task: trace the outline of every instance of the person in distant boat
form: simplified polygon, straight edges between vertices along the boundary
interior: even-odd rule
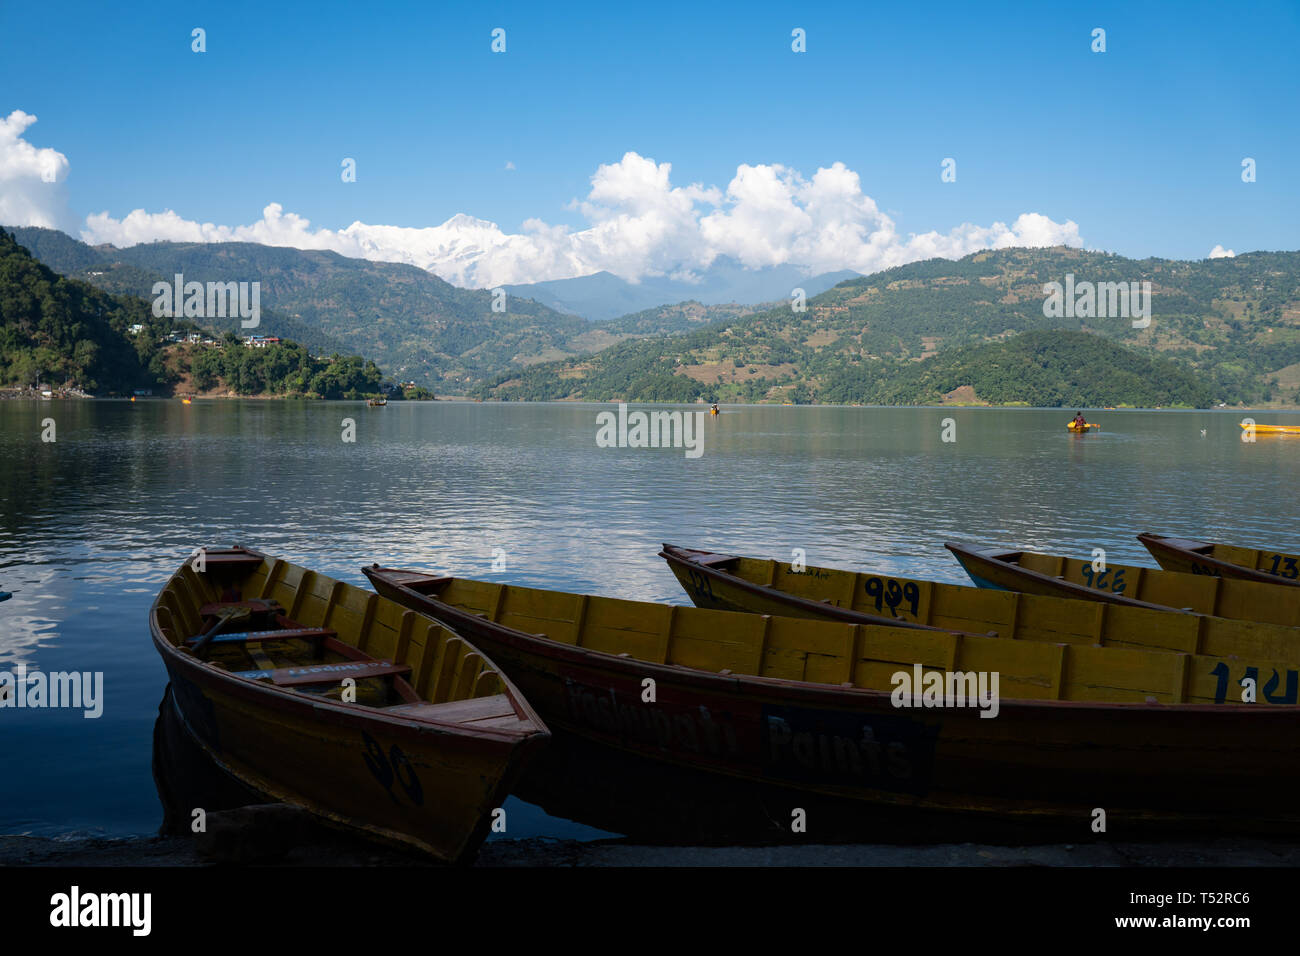
[[[719,415],[719,407],[717,403],[711,404],[710,413],[712,415]]]
[[[1083,428],[1087,426],[1087,423],[1083,416],[1081,411],[1078,411],[1074,419],[1073,424],[1076,428]]]

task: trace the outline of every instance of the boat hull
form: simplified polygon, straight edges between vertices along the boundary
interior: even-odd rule
[[[1256,434],[1279,435],[1300,435],[1300,426],[1263,425],[1259,424],[1241,424],[1240,427],[1245,431],[1252,432]]]
[[[1234,673],[1277,671],[1283,684],[1300,665],[1300,628],[1194,614],[1173,613],[1167,608],[1101,604],[1048,594],[1030,594],[992,586],[987,580],[974,587],[809,566],[796,570],[784,564],[665,545],[661,554],[696,606],[868,624],[878,621],[878,613],[892,613],[896,623],[969,634],[990,635],[1011,640],[1140,649],[1189,654],[1194,670],[1215,673],[1221,663]]]
[[[1190,819],[1214,819],[1227,826],[1293,828],[1298,821],[1285,800],[1261,802],[1260,796],[1300,782],[1300,709],[1241,705],[1129,705],[1003,700],[997,718],[981,718],[977,709],[898,708],[888,692],[706,671],[596,652],[523,632],[383,580],[383,569],[366,570],[379,593],[454,626],[487,652],[537,708],[564,752],[588,754],[587,773],[600,773],[602,752],[614,763],[636,767],[663,804],[688,807],[697,793],[687,781],[705,779],[735,800],[778,795],[763,811],[778,829],[789,829],[804,799],[857,808],[840,819],[879,820],[882,812],[908,811],[973,820],[1009,820],[1085,829],[1098,806],[1123,827],[1186,823]],[[558,808],[565,795],[531,783],[529,774],[521,784],[520,794]],[[633,813],[615,829],[634,837],[663,828]],[[810,817],[806,833],[788,832],[791,839],[815,839],[817,821]],[[570,804],[582,796],[574,786],[566,796]]]
[[[949,542],[945,544],[977,586],[1170,611],[1180,611],[1251,622],[1300,627],[1300,589],[1283,588],[1271,583],[1237,578],[1217,577],[1107,563],[1110,572],[1104,581],[1090,570],[1090,561]],[[1026,563],[1035,563],[1039,570],[1019,566]]]
[[[1280,586],[1300,586],[1300,555],[1261,549],[1251,549],[1144,533],[1137,536],[1163,570],[1180,573],[1224,577]]]
[[[252,791],[309,811],[320,820],[425,853],[448,864],[470,862],[490,828],[492,811],[502,804],[521,771],[550,737],[542,725],[516,732],[470,729],[451,722],[410,719],[383,708],[346,703],[235,675],[179,648],[159,617],[157,601],[151,614],[152,638],[169,675],[175,710],[186,732],[218,768]],[[336,596],[349,587],[305,572],[298,582]],[[343,619],[345,600],[337,606],[336,619]],[[180,614],[163,615],[162,621],[179,621]],[[194,587],[193,577],[175,585]]]
[[[187,731],[219,768],[255,791],[307,810],[320,818],[392,843],[410,847],[452,864],[471,860],[488,831],[492,810],[502,805],[528,756],[528,749],[508,742],[494,745],[468,744],[453,734],[432,732],[424,728],[384,725],[346,713],[321,713],[314,708],[270,703],[180,668],[168,667],[177,710]]]

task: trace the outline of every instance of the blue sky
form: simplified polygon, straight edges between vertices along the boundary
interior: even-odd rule
[[[1011,221],[1024,212],[1076,223],[1084,245],[1134,256],[1204,257],[1215,244],[1241,251],[1296,248],[1300,190],[1300,4],[1125,3],[1107,4],[662,4],[652,8],[607,4],[8,4],[0,6],[0,117],[19,109],[40,119],[23,136],[68,157],[65,221],[80,227],[89,213],[173,210],[184,219],[235,226],[256,221],[271,201],[320,228],[341,229],[353,222],[429,228],[460,212],[496,222],[508,234],[532,217],[580,231],[590,220],[569,203],[586,197],[598,166],[618,163],[627,151],[671,166],[671,184],[727,187],[741,164],[783,165],[810,179],[819,168],[842,162],[902,234]],[[340,182],[341,158],[357,159],[357,183]],[[207,31],[207,53],[190,52],[191,28]],[[493,27],[506,29],[507,53],[489,51]],[[957,160],[957,182],[940,182],[940,160]],[[808,53],[790,51],[793,27],[806,29]],[[1241,182],[1242,157],[1257,160],[1257,182]],[[1106,29],[1106,53],[1090,51],[1092,28]]]

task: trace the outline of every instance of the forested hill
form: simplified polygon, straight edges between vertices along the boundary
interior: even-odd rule
[[[1217,400],[1211,384],[1196,372],[1179,363],[1150,356],[1086,333],[1040,331],[1023,333],[1008,340],[947,350],[927,361],[894,366],[885,374],[873,377],[849,375],[835,380],[825,394],[826,401],[851,400],[890,405],[960,403],[1025,404],[1037,407],[1090,407],[1122,406],[1145,407],[1207,407]]]
[[[1198,262],[1141,260],[1059,247],[982,252],[957,261],[930,260],[847,281],[811,299],[802,313],[785,304],[748,316],[723,320],[680,336],[619,344],[594,356],[539,365],[515,375],[503,375],[474,393],[482,398],[675,400],[864,402],[911,382],[915,390],[891,392],[899,402],[921,402],[931,393],[911,367],[925,365],[954,348],[1001,343],[1027,331],[1083,332],[1107,343],[1131,347],[1168,373],[1178,368],[1192,375],[1198,393],[1229,403],[1300,402],[1300,252],[1255,253]],[[1134,329],[1132,316],[1045,315],[1045,283],[1068,281],[1075,284],[1150,283],[1150,324]],[[1146,404],[1138,390],[1114,393],[1109,404]],[[1062,347],[1077,351],[1083,340],[1062,340]],[[1027,395],[1000,401],[1032,401]]]
[[[88,245],[54,230],[21,227],[14,232],[47,266],[111,291],[149,297],[153,283],[182,273],[187,281],[259,281],[263,323],[257,331],[296,339],[318,353],[350,351],[370,356],[401,379],[411,379],[444,392],[461,391],[504,372],[538,362],[589,353],[635,333],[604,328],[578,316],[563,314],[522,296],[495,297],[491,291],[456,288],[428,271],[409,265],[350,258],[331,252],[235,242],[209,243],[152,242],[124,248]]]
[[[170,319],[154,319],[149,303],[131,296],[110,294],[88,284],[63,277],[36,260],[7,232],[0,228],[0,385],[70,384],[87,391],[125,391],[160,385],[164,375],[162,358],[154,343],[171,329]],[[149,334],[130,338],[128,328],[136,323],[144,326]]]
[[[388,392],[379,367],[357,356],[315,357],[298,343],[287,341],[251,349],[230,332],[218,339],[203,334],[193,322],[154,317],[151,303],[134,296],[106,292],[87,283],[61,276],[37,260],[7,232],[0,228],[0,386],[28,388],[38,384],[108,395],[148,389],[164,395],[180,384],[199,391],[220,391],[248,395],[297,395],[336,398],[353,398]],[[211,341],[180,344],[168,340],[175,331],[196,333],[195,337]],[[421,392],[398,390],[391,397],[422,397]]]

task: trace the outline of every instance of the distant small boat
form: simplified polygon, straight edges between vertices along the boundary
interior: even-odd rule
[[[1178,572],[1241,579],[1257,582],[1300,586],[1300,554],[1289,553],[1266,549],[1257,549],[1144,533],[1138,538],[1164,570]]]
[[[12,597],[12,593],[5,591],[0,591],[0,602],[8,600]]]
[[[252,550],[237,547],[202,551],[202,573],[188,560],[166,583],[149,613],[153,640],[171,679],[175,707],[189,733],[218,766],[256,792],[309,811],[324,820],[423,851],[447,863],[471,860],[519,773],[549,738],[548,730],[508,679],[478,650],[453,631],[377,595]]]
[[[187,397],[181,399],[182,404],[188,405],[192,404],[192,399]]]
[[[1085,433],[1091,429],[1100,429],[1100,424],[1086,423],[1082,426],[1078,425],[1073,421],[1067,423],[1067,429],[1073,432]]]
[[[386,406],[387,402],[387,398],[372,398],[368,400],[367,404],[372,407],[379,407]]]
[[[1300,425],[1281,425],[1249,424],[1243,423],[1239,426],[1244,430],[1252,430],[1256,434],[1300,435]]]

